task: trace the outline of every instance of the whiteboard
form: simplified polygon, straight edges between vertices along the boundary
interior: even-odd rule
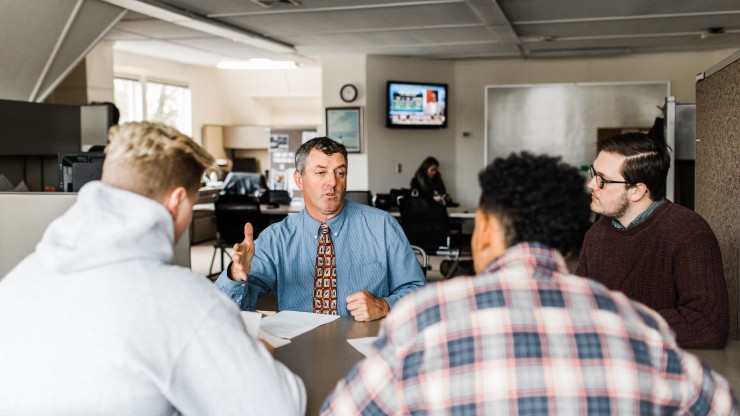
[[[644,82],[548,84],[524,84],[485,86],[485,138],[484,151],[486,164],[498,157],[505,157],[514,152],[528,151],[532,153],[562,157],[565,162],[575,166],[590,165],[596,156],[597,128],[651,126],[660,112],[656,107],[664,104],[670,85],[668,81],[648,81]]]

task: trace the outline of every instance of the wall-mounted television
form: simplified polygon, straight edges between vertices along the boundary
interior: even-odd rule
[[[387,102],[386,125],[390,128],[447,128],[448,85],[444,84],[415,82],[387,81]]]

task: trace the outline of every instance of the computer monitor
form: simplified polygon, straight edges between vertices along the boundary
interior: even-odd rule
[[[247,158],[234,158],[231,171],[235,172],[259,172],[257,159],[253,157],[249,157]]]
[[[74,153],[58,153],[58,181],[57,190],[63,192],[78,192],[82,186],[91,181],[100,180],[102,176],[102,171],[105,154],[102,152],[76,152]]]
[[[267,189],[267,183],[265,177],[259,173],[253,172],[230,172],[225,179],[221,194],[234,195],[245,195],[256,196]]]

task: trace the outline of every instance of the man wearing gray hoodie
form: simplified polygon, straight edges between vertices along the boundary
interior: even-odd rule
[[[76,204],[49,226],[35,251],[16,266],[0,283],[0,414],[89,414],[102,415],[241,414],[302,415],[305,411],[305,388],[301,380],[280,363],[273,360],[265,346],[247,334],[235,304],[216,290],[207,279],[172,263],[174,244],[187,231],[204,169],[213,163],[213,158],[189,138],[172,128],[152,123],[129,123],[111,128],[101,182],[91,182],[80,191]]]

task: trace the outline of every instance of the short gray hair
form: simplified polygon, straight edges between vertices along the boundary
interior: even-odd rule
[[[302,144],[295,153],[295,168],[302,176],[305,170],[307,157],[311,150],[317,149],[330,156],[336,153],[341,153],[345,159],[345,163],[348,163],[347,158],[348,153],[344,145],[328,137],[316,137]]]

